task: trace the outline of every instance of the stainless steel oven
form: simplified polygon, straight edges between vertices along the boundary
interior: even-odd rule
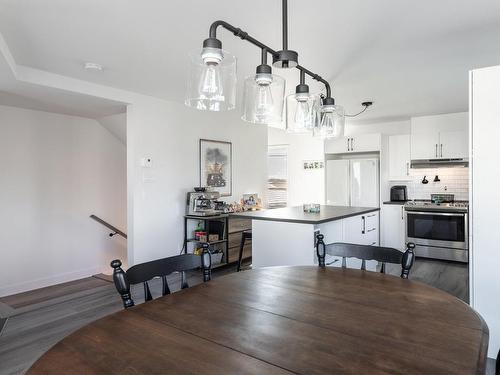
[[[440,259],[464,262],[468,262],[468,216],[467,212],[449,212],[450,210],[439,211],[438,209],[426,210],[418,210],[417,207],[407,207],[405,212],[406,218],[406,241],[415,243],[416,247],[415,250],[417,256]]]

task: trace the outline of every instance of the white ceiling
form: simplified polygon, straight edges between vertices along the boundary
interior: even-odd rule
[[[399,0],[315,0],[301,1],[289,0],[289,47],[299,52],[300,63],[331,81],[337,102],[344,105],[348,113],[357,112],[361,101],[373,99],[375,106],[357,119],[362,120],[407,118],[413,115],[434,114],[468,110],[468,71],[473,68],[500,64],[500,0],[423,0],[419,1]],[[192,0],[150,0],[146,2],[129,0],[87,0],[83,1],[51,0],[0,0],[0,29],[17,63],[59,74],[176,101],[183,102],[187,53],[200,47],[212,20],[223,19],[241,28],[276,49],[280,49],[281,25],[280,0],[222,0],[214,1]],[[236,38],[225,30],[218,33],[225,48],[238,56],[240,78],[252,73],[261,56],[256,48]],[[104,65],[104,71],[100,73],[83,71],[82,66],[86,60]],[[297,73],[286,73],[290,90],[296,83]]]

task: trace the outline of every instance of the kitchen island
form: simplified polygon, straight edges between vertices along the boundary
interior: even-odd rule
[[[302,206],[246,212],[232,214],[233,217],[252,219],[252,263],[254,267],[277,266],[313,265],[318,263],[315,251],[315,234],[320,233],[324,234],[326,243],[342,242],[371,245],[379,245],[379,208],[334,206],[321,206],[320,213],[304,213]],[[334,257],[329,257],[326,261],[335,265],[341,263]],[[356,267],[358,262],[354,259],[348,261],[348,266]],[[375,262],[367,262],[367,268],[373,269],[377,266]]]

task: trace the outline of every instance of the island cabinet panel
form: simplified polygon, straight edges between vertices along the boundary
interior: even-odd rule
[[[252,218],[252,263],[254,267],[313,265],[318,265],[315,246],[315,236],[319,233],[323,234],[325,243],[344,242],[371,245],[378,245],[379,227],[379,208],[332,206],[321,206],[321,213],[304,213],[302,206],[236,214],[240,218]],[[326,259],[326,263],[334,266],[341,265],[341,261],[329,264],[336,259]],[[359,268],[361,264],[349,261],[347,266]],[[375,270],[376,261],[373,266],[368,264],[366,268]],[[230,239],[231,243],[236,244],[235,240]]]
[[[252,230],[252,222],[250,219],[240,218],[234,218],[230,216],[228,226],[228,243],[229,241],[228,250],[228,262],[230,263],[237,262],[238,260],[242,236],[242,232],[248,230]],[[243,259],[246,259],[252,257],[252,240],[247,240],[244,247],[243,252]]]

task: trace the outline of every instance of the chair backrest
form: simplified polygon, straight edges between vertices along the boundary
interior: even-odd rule
[[[316,249],[319,266],[324,268],[325,264],[325,254],[342,257],[342,267],[346,268],[346,258],[352,257],[357,258],[362,260],[361,270],[366,270],[366,260],[375,260],[382,263],[381,272],[385,274],[385,267],[386,263],[400,264],[402,268],[401,278],[407,279],[413,265],[415,256],[414,249],[416,244],[408,243],[406,251],[402,252],[394,248],[366,245],[362,245],[346,243],[340,243],[324,244],[324,235],[317,233],[316,240]]]
[[[185,254],[159,259],[152,261],[135,265],[129,268],[126,272],[121,268],[122,262],[119,260],[113,260],[110,266],[114,269],[113,274],[113,278],[115,286],[122,299],[125,309],[134,306],[130,291],[130,285],[143,283],[144,289],[145,301],[151,301],[152,297],[148,281],[159,276],[162,280],[162,295],[171,294],[166,277],[174,272],[181,272],[181,289],[189,288],[186,278],[185,271],[201,268],[203,271],[203,282],[211,280],[211,258],[207,243],[201,255],[189,254]]]

